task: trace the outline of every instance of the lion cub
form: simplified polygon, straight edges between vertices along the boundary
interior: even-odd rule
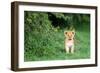
[[[75,31],[66,31],[64,32],[65,36],[65,49],[67,53],[74,53],[74,41]]]

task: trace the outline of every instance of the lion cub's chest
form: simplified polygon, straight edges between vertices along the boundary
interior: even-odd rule
[[[65,42],[65,46],[68,47],[72,47],[74,44],[74,40],[66,40]]]

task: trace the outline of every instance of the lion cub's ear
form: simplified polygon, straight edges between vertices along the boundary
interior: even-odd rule
[[[75,31],[72,31],[72,34],[75,35]]]
[[[65,36],[68,32],[66,31],[64,31]]]
[[[64,31],[65,38],[66,36],[67,38],[68,32],[69,31]]]

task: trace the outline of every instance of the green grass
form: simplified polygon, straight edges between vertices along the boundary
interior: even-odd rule
[[[82,26],[77,25],[77,27],[75,29],[75,53],[71,54],[67,54],[64,47],[64,42],[65,38],[64,35],[64,31],[65,31],[67,27],[62,26],[64,27],[57,26],[59,27],[54,27],[52,23],[53,21],[50,20],[47,13],[39,13],[29,12],[29,15],[25,14],[26,15],[25,18],[25,23],[24,38],[25,36],[24,41],[24,50],[25,48],[24,55],[24,61],[36,61],[53,60],[63,60],[84,59],[90,58],[90,33],[89,26],[90,28],[89,23],[90,25],[89,21],[88,23],[83,22],[83,24],[79,24]],[[84,18],[86,18],[86,15],[84,15]],[[62,22],[64,20],[58,20]],[[65,23],[67,22],[67,20],[62,23],[66,22]],[[75,15],[74,13],[73,15]]]
[[[64,48],[64,36],[63,31],[59,31],[59,32],[51,34],[51,36],[43,38],[43,39],[41,38],[37,40],[40,42],[36,43],[38,41],[34,41],[33,45],[36,45],[36,48],[33,48],[27,51],[25,51],[25,61],[34,61],[49,60],[63,60],[67,59],[65,60],[70,59],[86,59],[90,57],[90,39],[89,32],[83,31],[76,31],[75,40],[76,38],[75,45],[75,53],[73,54],[67,54]]]

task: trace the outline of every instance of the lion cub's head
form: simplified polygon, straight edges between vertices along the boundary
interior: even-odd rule
[[[72,40],[74,38],[75,32],[76,31],[65,31],[64,33],[66,38],[69,40]]]

